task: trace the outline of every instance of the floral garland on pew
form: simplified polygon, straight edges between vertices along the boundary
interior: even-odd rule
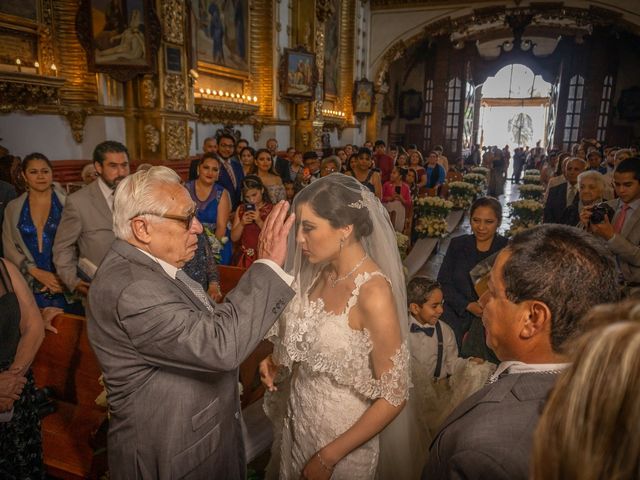
[[[419,238],[442,238],[448,235],[448,225],[446,221],[447,216],[453,207],[453,202],[438,197],[420,197],[414,204],[415,221],[414,226]]]
[[[520,198],[523,199],[533,200],[541,202],[544,196],[545,189],[542,185],[536,184],[531,183],[520,186],[519,190]]]
[[[529,169],[524,172],[523,181],[523,185],[541,185],[541,180],[540,171],[536,169]]]
[[[506,233],[508,237],[512,236],[519,232],[540,224],[542,222],[544,205],[542,203],[535,200],[527,199],[523,199],[508,203],[510,210],[510,217],[512,218],[511,227]]]
[[[474,184],[462,181],[456,181],[448,183],[449,191],[449,199],[452,203],[455,210],[464,210],[470,207],[477,195],[477,189]]]
[[[472,168],[471,168],[470,172],[472,173],[479,174],[483,175],[487,179],[491,171],[487,168],[482,166],[477,166]]]
[[[397,245],[402,261],[406,258],[410,241],[408,236],[400,232],[396,231],[396,237]]]
[[[468,173],[463,176],[463,182],[469,183],[475,185],[477,194],[482,194],[486,188],[487,182],[487,178],[485,175],[478,173]]]

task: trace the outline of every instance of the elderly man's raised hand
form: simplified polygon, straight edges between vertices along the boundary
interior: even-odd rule
[[[280,201],[273,209],[265,221],[259,237],[258,248],[258,258],[271,260],[280,266],[283,266],[286,257],[287,247],[287,238],[290,230],[295,220],[295,215],[291,214],[287,219],[287,215],[289,208],[289,203],[285,201]]]

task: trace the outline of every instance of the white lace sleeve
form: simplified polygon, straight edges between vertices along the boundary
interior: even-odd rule
[[[380,379],[373,380],[373,384],[374,390],[372,398],[383,398],[389,402],[393,406],[398,406],[409,398],[409,388],[411,387],[409,363],[410,355],[406,340],[400,346],[394,355],[391,357],[392,367],[381,375]]]

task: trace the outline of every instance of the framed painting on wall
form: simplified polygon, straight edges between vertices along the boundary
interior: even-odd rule
[[[374,87],[373,82],[363,79],[355,82],[353,98],[354,110],[354,114],[359,115],[368,115],[373,113],[374,103]]]
[[[339,96],[340,44],[340,28],[341,2],[338,0],[330,0],[331,8],[333,12],[325,22],[325,54],[324,59],[323,82],[325,99],[335,100]]]
[[[295,102],[309,101],[314,98],[318,79],[318,71],[316,63],[316,55],[301,47],[293,49],[285,48],[280,61],[279,75],[280,83],[280,93],[283,98],[291,100]]]
[[[0,14],[8,15],[33,22],[37,22],[38,18],[38,6],[39,0],[2,0],[0,3]]]
[[[249,75],[249,0],[191,0],[191,7],[195,24],[191,26],[194,34],[197,63],[200,69],[214,73],[223,73],[245,76]]]
[[[76,21],[78,36],[87,53],[88,65],[90,71],[107,73],[117,80],[124,81],[129,80],[140,74],[156,72],[156,57],[160,39],[160,25],[151,0],[82,0],[78,10]]]

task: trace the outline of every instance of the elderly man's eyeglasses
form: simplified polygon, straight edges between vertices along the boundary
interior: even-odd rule
[[[136,215],[130,219],[130,220],[136,217],[146,215],[150,215],[177,221],[183,224],[188,232],[192,227],[194,218],[196,217],[196,212],[195,210],[184,216],[175,215],[167,214],[160,214],[152,212],[143,212]]]

